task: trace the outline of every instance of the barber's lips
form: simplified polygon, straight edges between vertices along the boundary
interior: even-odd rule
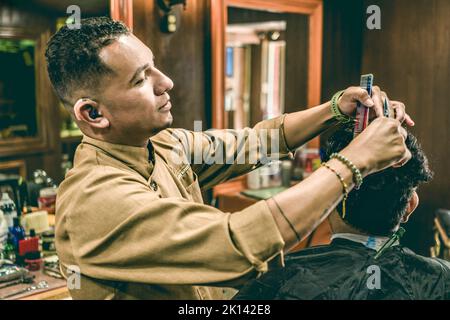
[[[166,104],[159,108],[159,111],[163,112],[167,112],[171,110],[171,104],[170,99]]]

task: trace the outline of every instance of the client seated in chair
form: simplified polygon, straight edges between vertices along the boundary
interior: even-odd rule
[[[378,251],[409,217],[418,205],[419,200],[416,190],[419,185],[431,180],[432,173],[428,166],[427,159],[414,136],[408,133],[406,143],[412,154],[412,159],[401,168],[389,168],[381,172],[366,177],[360,189],[351,191],[346,202],[346,213],[343,219],[342,204],[328,217],[333,233],[331,244],[307,249],[288,255],[285,260],[285,267],[269,272],[245,285],[234,299],[450,299],[450,264],[443,260],[420,256],[396,242],[376,257]],[[323,161],[327,161],[332,153],[340,151],[350,142],[353,136],[351,128],[341,128],[329,139],[325,149]]]

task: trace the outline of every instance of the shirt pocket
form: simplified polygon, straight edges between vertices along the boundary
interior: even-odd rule
[[[178,180],[180,181],[184,188],[186,192],[192,196],[193,200],[200,201],[202,201],[202,198],[200,188],[198,182],[198,178],[197,174],[193,171],[189,164],[186,164],[182,166],[182,168],[178,171],[177,176]]]
[[[184,164],[181,168],[177,173],[177,178],[181,183],[186,190],[191,188],[192,186],[197,184],[197,176],[189,164]]]

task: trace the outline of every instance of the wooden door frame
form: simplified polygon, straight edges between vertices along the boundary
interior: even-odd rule
[[[110,0],[110,14],[111,18],[115,20],[119,20],[123,22],[129,27],[132,32],[133,28],[133,0]]]
[[[275,1],[271,0],[211,0],[211,24],[212,73],[211,77],[212,99],[212,128],[224,129],[224,105],[225,83],[225,35],[227,20],[227,6],[249,9],[265,10],[274,12],[303,14],[309,16],[308,73],[307,103],[309,108],[320,104],[321,96],[322,43],[323,13],[323,0],[279,0]],[[318,144],[318,139],[313,145]]]

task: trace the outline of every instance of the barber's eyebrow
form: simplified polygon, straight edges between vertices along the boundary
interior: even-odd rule
[[[136,69],[136,70],[129,82],[131,84],[135,81],[137,77],[141,72],[145,70],[149,67],[151,66],[155,66],[155,57],[152,53],[151,61],[151,65],[150,63],[146,63],[146,64]]]
[[[137,68],[129,82],[129,83],[133,83],[140,73],[145,70],[150,66],[150,63],[146,63],[146,64]]]

